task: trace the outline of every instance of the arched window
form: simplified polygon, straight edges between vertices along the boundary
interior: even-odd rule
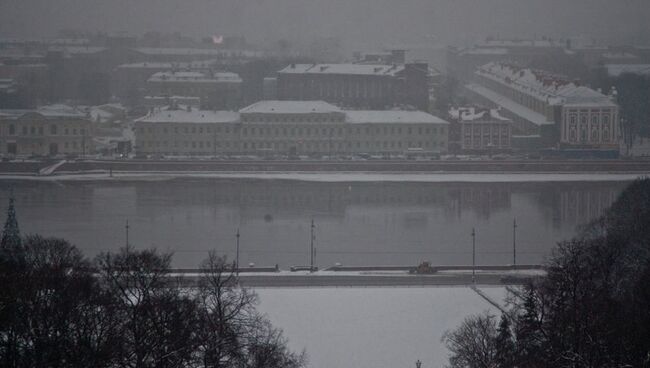
[[[591,141],[594,143],[598,142],[599,139],[598,134],[598,126],[596,125],[592,125],[591,128]]]
[[[587,134],[588,134],[587,117],[586,115],[582,115],[580,118],[580,139],[582,142],[586,142],[588,137]]]

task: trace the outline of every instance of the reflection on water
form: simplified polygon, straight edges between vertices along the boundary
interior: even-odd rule
[[[124,223],[129,219],[131,244],[136,247],[152,247],[175,252],[175,267],[195,267],[211,248],[233,259],[236,229],[241,228],[241,264],[289,266],[308,263],[310,220],[314,217],[316,224],[316,263],[323,268],[338,262],[349,265],[402,265],[427,260],[437,264],[467,264],[471,259],[471,228],[475,226],[477,234],[477,262],[487,264],[509,263],[511,259],[513,218],[518,218],[518,258],[521,263],[541,262],[556,242],[574,235],[577,227],[600,215],[612,202],[625,186],[623,182],[507,183],[326,183],[272,180],[181,179],[172,181],[102,182],[0,182],[0,200],[6,204],[10,186],[14,188],[20,225],[23,233],[37,233],[69,239],[91,256],[102,250],[115,250],[125,244]]]

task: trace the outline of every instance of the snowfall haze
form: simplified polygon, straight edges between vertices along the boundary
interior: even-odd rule
[[[262,44],[284,40],[294,43],[308,42],[318,37],[332,37],[340,39],[344,50],[364,49],[398,43],[428,43],[465,45],[487,36],[532,38],[545,36],[556,38],[580,36],[606,43],[647,43],[650,25],[645,21],[650,15],[650,7],[646,0],[609,1],[611,0],[408,0],[401,1],[383,0],[132,0],[2,0],[0,4],[0,35],[7,37],[34,37],[49,36],[61,29],[79,29],[112,33],[121,32],[136,35],[151,31],[176,32],[197,37],[220,33],[245,36],[251,42]]]

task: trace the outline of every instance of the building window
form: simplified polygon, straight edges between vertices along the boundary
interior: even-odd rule
[[[16,133],[16,129],[14,124],[9,124],[9,135],[15,135]]]

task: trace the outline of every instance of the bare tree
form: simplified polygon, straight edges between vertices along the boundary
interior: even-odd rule
[[[281,330],[273,327],[269,321],[264,318],[260,317],[253,333],[249,337],[247,367],[252,368],[298,368],[306,366],[307,359],[305,351],[299,354],[291,352],[288,347],[288,341],[283,335]]]
[[[201,309],[200,349],[202,356],[202,366],[207,367],[221,367],[239,365],[244,359],[246,341],[243,337],[255,327],[256,320],[254,307],[257,302],[257,296],[248,290],[240,287],[233,265],[228,263],[225,258],[220,257],[214,252],[210,252],[207,259],[203,261],[201,268],[202,274],[200,279],[198,296]]]
[[[492,368],[496,367],[496,343],[497,329],[495,316],[486,312],[480,315],[475,315],[467,317],[457,329],[445,332],[442,339],[451,353],[449,360],[450,368]]]
[[[113,294],[122,319],[121,330],[122,337],[120,367],[184,367],[192,358],[195,341],[195,332],[198,327],[198,318],[193,300],[187,296],[181,295],[180,290],[169,278],[171,254],[159,254],[154,250],[132,251],[123,248],[118,254],[105,253],[97,256],[96,263],[104,287]]]
[[[2,347],[0,353],[3,366],[10,367],[56,366],[79,367],[109,367],[116,356],[117,328],[118,322],[110,311],[110,305],[104,293],[99,292],[97,282],[90,271],[89,262],[85,260],[79,250],[64,240],[37,236],[29,236],[22,240],[21,266],[12,270],[2,268],[3,282],[8,275],[13,283],[2,291],[10,294],[11,300],[2,297],[0,332]]]

